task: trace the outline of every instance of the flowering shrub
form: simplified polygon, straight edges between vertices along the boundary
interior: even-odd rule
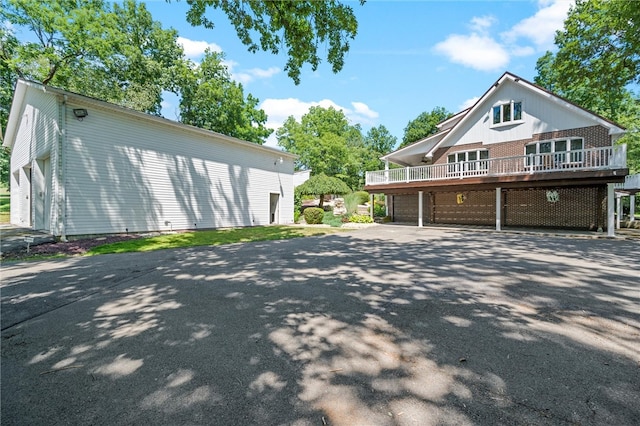
[[[368,215],[356,214],[354,214],[350,216],[349,221],[352,223],[372,223],[374,222],[372,218]]]

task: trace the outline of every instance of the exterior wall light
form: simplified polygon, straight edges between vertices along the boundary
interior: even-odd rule
[[[74,116],[80,121],[88,115],[88,111],[86,109],[82,108],[74,108],[73,111]]]

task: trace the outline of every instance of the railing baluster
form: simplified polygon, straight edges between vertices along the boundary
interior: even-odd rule
[[[521,156],[505,157],[457,163],[450,163],[401,168],[378,171],[367,171],[365,177],[366,185],[388,184],[403,182],[439,180],[456,178],[461,179],[468,177],[543,173],[568,169],[594,170],[626,167],[626,145],[569,151],[559,153],[528,154]]]

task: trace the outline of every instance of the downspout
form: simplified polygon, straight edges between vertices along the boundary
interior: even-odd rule
[[[66,121],[67,95],[64,95],[59,109],[59,125],[58,148],[57,156],[58,164],[58,228],[60,235],[60,239],[62,242],[66,242],[66,193],[65,174],[66,160],[65,152],[66,142]]]

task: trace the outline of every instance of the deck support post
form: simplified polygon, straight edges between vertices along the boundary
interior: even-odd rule
[[[419,196],[418,203],[418,227],[423,227],[423,191],[418,191],[418,198]]]
[[[630,197],[630,221],[631,223],[635,222],[635,209],[636,205],[635,194],[631,194]]]
[[[617,211],[616,220],[616,229],[620,229],[621,219],[622,214],[621,201],[622,195],[620,194],[616,194],[616,213]]]
[[[371,199],[369,199],[370,215],[371,219],[374,219],[374,195],[372,192],[369,197]]]
[[[501,213],[502,209],[501,202],[501,187],[497,187],[496,190],[496,231],[501,231]]]
[[[615,194],[614,183],[608,183],[607,186],[607,234],[610,238],[615,236],[615,207],[614,203],[615,199]]]

